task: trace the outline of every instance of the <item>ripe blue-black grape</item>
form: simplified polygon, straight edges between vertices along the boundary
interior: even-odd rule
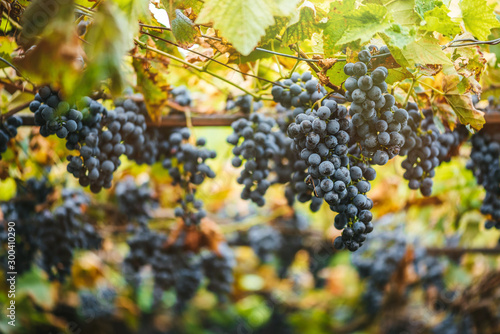
[[[10,116],[2,125],[0,122],[0,161],[2,157],[1,154],[6,152],[9,143],[17,134],[17,130],[23,123],[21,118],[17,116]]]

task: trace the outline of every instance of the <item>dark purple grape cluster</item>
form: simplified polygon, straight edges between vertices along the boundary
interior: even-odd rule
[[[201,201],[195,199],[196,190],[196,186],[202,184],[206,178],[214,178],[215,174],[206,162],[216,157],[216,151],[205,149],[206,141],[204,138],[197,139],[195,145],[190,144],[191,133],[188,128],[175,129],[168,132],[162,132],[158,129],[154,128],[149,128],[144,132],[145,144],[141,150],[135,150],[128,158],[135,161],[140,164],[146,164],[151,165],[157,162],[161,162],[164,169],[168,170],[169,175],[172,179],[172,184],[180,186],[184,191],[184,197],[180,202],[180,206],[176,208],[175,213],[177,217],[182,217],[187,224],[198,224],[206,214],[202,208],[203,204]]]
[[[63,203],[52,212],[45,210],[39,215],[37,225],[37,236],[39,243],[39,248],[42,256],[41,265],[42,269],[47,272],[50,280],[58,280],[63,282],[67,276],[71,274],[71,268],[73,260],[73,252],[77,249],[85,249],[90,250],[100,248],[102,240],[92,225],[84,221],[84,216],[83,207],[89,204],[89,198],[80,190],[64,189],[61,195]]]
[[[35,125],[40,125],[40,134],[45,137],[55,134],[60,138],[67,138],[69,145],[76,145],[79,139],[78,131],[82,130],[84,114],[75,108],[72,108],[68,102],[64,101],[59,92],[51,89],[49,86],[42,86],[35,96],[35,98],[30,104],[29,108],[34,114],[34,119]],[[95,117],[95,121],[99,122],[100,117],[93,114],[91,116],[87,114],[86,117]],[[88,113],[90,108],[85,111]]]
[[[80,304],[79,307],[79,312],[82,318],[87,320],[102,319],[109,317],[113,315],[116,309],[115,304],[115,300],[117,296],[117,292],[113,289],[108,287],[103,287],[105,288],[100,288],[94,293],[88,290],[81,290],[79,293]]]
[[[8,260],[7,253],[9,245],[9,236],[11,241],[14,234],[9,234],[9,222],[15,223],[15,241],[16,259],[15,266],[16,272],[20,275],[30,270],[38,250],[39,244],[36,233],[37,223],[37,206],[46,203],[48,197],[54,190],[52,186],[48,183],[46,177],[39,180],[30,177],[26,182],[18,181],[16,195],[11,200],[0,205],[1,212],[3,217],[0,221],[0,242],[1,246],[5,251],[0,253],[0,261],[2,264],[2,270],[7,269]]]
[[[273,259],[275,254],[280,248],[283,241],[282,235],[278,230],[273,227],[269,225],[255,225],[250,228],[247,233],[247,238],[250,246],[262,262],[269,262]]]
[[[288,109],[287,113],[292,117],[294,117],[293,112],[298,113],[302,111],[306,108],[310,108],[312,104],[321,99],[328,93],[323,86],[319,84],[318,80],[312,76],[311,72],[305,72],[301,75],[295,71],[289,79],[285,79],[274,85],[271,91],[274,101],[280,104],[283,108]],[[294,108],[299,109],[296,112]]]
[[[139,114],[139,108],[135,102],[130,99],[118,102],[115,110],[108,111],[103,108],[101,110],[104,117],[99,123],[95,123],[88,127],[84,127],[79,135],[85,139],[80,141],[79,151],[80,155],[76,156],[72,155],[68,156],[68,171],[72,173],[75,177],[79,179],[79,183],[84,187],[89,186],[92,192],[97,193],[103,188],[108,189],[112,186],[113,174],[121,164],[120,157],[123,155],[132,156],[135,150],[140,150],[145,140],[143,133],[146,129],[145,115]]]
[[[254,101],[254,98],[250,95],[245,95],[241,96],[238,96],[235,100],[231,98],[227,100],[226,105],[226,110],[232,110],[238,108],[244,113],[247,114],[257,111],[263,107],[263,105],[262,101]]]
[[[256,113],[250,115],[248,120],[242,118],[232,123],[232,127],[234,131],[227,139],[228,143],[235,146],[233,149],[234,158],[232,160],[232,165],[237,168],[243,166],[243,169],[237,181],[240,184],[244,185],[241,195],[241,199],[250,199],[259,206],[263,206],[265,202],[264,196],[271,183],[268,179],[272,169],[273,159],[283,152],[284,147],[280,147],[285,139],[274,131],[272,130],[276,124],[275,120]]]
[[[353,252],[361,245],[373,228],[371,224],[372,215],[370,211],[374,203],[365,196],[371,187],[369,182],[377,176],[374,169],[363,164],[356,166],[352,164],[348,155],[348,149],[352,124],[345,106],[337,104],[334,100],[324,100],[321,107],[316,110],[310,109],[296,115],[295,122],[290,124],[287,134],[294,140],[293,147],[298,154],[300,159],[305,162],[307,168],[306,179],[301,179],[303,174],[299,171],[291,178],[298,181],[294,185],[297,192],[299,201],[307,201],[312,198],[324,199],[329,205],[332,211],[339,213],[336,217],[334,226],[338,229],[343,231],[342,237],[336,238],[335,247],[339,249],[346,247]],[[310,209],[319,209],[319,205]]]
[[[174,130],[168,137],[168,141],[164,141],[161,147],[160,154],[163,159],[162,164],[164,168],[168,170],[173,185],[178,185],[184,190],[184,197],[179,201],[180,205],[175,210],[176,217],[182,217],[185,224],[199,224],[202,218],[206,216],[202,201],[195,198],[196,192],[196,186],[201,185],[206,178],[214,178],[215,174],[211,168],[206,163],[207,159],[212,159],[216,157],[216,151],[205,149],[206,141],[204,138],[199,138],[194,146],[188,142],[191,135],[189,128],[183,128],[178,130]]]
[[[253,226],[246,231],[241,231],[233,236],[229,243],[235,245],[250,246],[255,254],[262,263],[268,263],[277,260],[278,264],[277,272],[280,278],[286,278],[288,270],[294,261],[297,253],[301,250],[305,250],[311,253],[310,261],[315,263],[311,265],[311,273],[317,267],[318,259],[317,254],[312,254],[316,251],[311,246],[317,246],[317,240],[311,239],[308,233],[309,223],[306,217],[296,212],[290,217],[281,217],[273,221],[272,225],[262,224]],[[328,241],[330,248],[334,248],[332,242]]]
[[[188,251],[183,245],[185,236],[181,235],[173,244],[166,246],[167,236],[144,227],[135,230],[133,237],[128,240],[130,251],[123,263],[123,272],[128,282],[138,289],[141,279],[141,271],[146,266],[151,265],[155,284],[155,302],[159,302],[164,291],[174,289],[177,297],[176,310],[181,312],[185,307],[187,302],[192,299],[201,285],[204,277],[208,279],[207,289],[216,294],[221,298],[230,291],[233,280],[232,271],[234,264],[234,256],[231,249],[224,243],[219,244],[219,253],[203,250],[201,255]]]
[[[407,158],[403,161],[401,165],[405,171],[403,177],[409,181],[409,188],[414,190],[419,189],[423,196],[430,196],[432,192],[433,178],[435,174],[435,169],[440,163],[439,159],[441,146],[439,140],[439,132],[433,121],[433,115],[431,110],[424,110],[424,119],[421,121],[421,116],[416,106],[410,105],[411,117],[417,124],[420,123],[420,133],[413,137],[415,143],[407,152]]]
[[[145,226],[140,227],[135,229],[132,237],[126,242],[129,245],[130,251],[124,259],[122,265],[122,270],[125,278],[134,288],[138,288],[141,281],[140,273],[143,266],[150,264],[157,250],[162,248],[166,241],[166,236],[149,229]],[[169,265],[168,261],[164,264]]]
[[[191,95],[187,87],[183,85],[176,87],[171,90],[170,93],[172,95],[174,102],[184,107],[189,106],[192,104],[192,100]]]
[[[306,218],[306,217],[295,212],[291,218],[280,221],[277,224],[280,229],[282,240],[279,248],[276,253],[276,256],[279,262],[279,266],[278,273],[280,278],[285,278],[288,272],[289,267],[291,266],[295,259],[296,254],[302,249],[306,248],[305,243],[306,239],[304,234],[309,227],[309,223]]]
[[[183,198],[179,199],[179,206],[175,207],[174,213],[176,217],[180,217],[186,225],[199,225],[202,219],[206,216],[206,212],[203,208],[203,201],[195,198],[195,192],[193,189],[190,193],[185,193]]]
[[[44,137],[55,133],[60,138],[66,138],[66,147],[70,150],[77,150],[79,155],[67,155],[68,165],[67,170],[77,178],[82,186],[89,186],[92,192],[97,193],[103,188],[110,188],[112,184],[113,174],[121,163],[120,159],[121,155],[133,156],[135,151],[140,151],[145,143],[146,120],[140,109],[140,105],[130,98],[115,101],[116,109],[109,111],[98,102],[88,97],[84,97],[73,106],[61,99],[60,94],[46,86],[41,88],[30,105],[30,109],[35,113],[35,124],[40,125],[40,132]]]
[[[435,174],[435,168],[444,162],[449,162],[452,155],[457,153],[459,147],[469,136],[468,131],[465,126],[459,125],[454,131],[440,132],[434,122],[433,113],[431,109],[424,109],[422,115],[416,104],[410,102],[407,107],[409,115],[408,124],[409,129],[404,129],[405,144],[399,154],[408,156],[401,164],[405,172],[403,177],[409,181],[409,188],[414,190],[419,189],[423,196],[430,196],[432,192],[433,178]]]
[[[360,143],[362,150],[361,154],[373,164],[384,165],[391,159],[399,154],[401,148],[405,142],[404,137],[400,132],[407,126],[408,114],[407,110],[395,107],[395,97],[387,92],[387,85],[385,81],[388,75],[388,70],[382,66],[378,67],[369,74],[367,65],[371,58],[369,50],[362,50],[358,56],[360,61],[356,63],[347,63],[344,67],[345,74],[349,75],[344,84],[346,98],[351,104],[349,112],[355,129],[353,140]]]
[[[131,221],[136,221],[140,224],[146,224],[151,217],[152,208],[158,203],[153,197],[153,193],[148,183],[144,183],[138,187],[132,177],[128,177],[116,184],[115,190],[115,194],[118,204],[119,211],[127,217]]]
[[[471,170],[476,179],[478,184],[484,187],[486,194],[481,207],[481,214],[488,216],[484,226],[488,229],[493,228],[500,229],[500,138],[500,134],[496,133],[492,135],[484,131],[480,131],[475,134],[470,139],[472,146],[470,158],[466,165],[467,169]]]
[[[426,248],[408,236],[404,229],[404,224],[400,224],[394,227],[393,216],[386,216],[377,221],[378,228],[376,233],[372,234],[366,242],[366,247],[352,255],[351,259],[361,278],[365,280],[366,284],[362,298],[367,311],[373,315],[379,312],[386,296],[387,288],[396,271],[407,265],[405,257],[410,240],[412,240],[413,261],[408,264],[413,266],[416,277],[415,283],[408,287],[407,293],[411,293],[413,289],[420,287],[426,290],[433,286],[441,296],[448,293],[444,279],[446,264],[441,258],[428,254]]]
[[[202,254],[202,265],[205,276],[208,280],[207,290],[217,295],[219,299],[223,300],[231,291],[233,280],[234,282],[233,269],[236,263],[233,250],[225,243],[220,243],[218,246],[218,253],[208,252],[206,254]]]
[[[367,242],[367,246],[360,251],[352,255],[352,262],[354,266],[358,271],[361,278],[366,280],[366,285],[362,299],[368,313],[372,314],[376,314],[379,310],[383,302],[386,286],[397,269],[406,252],[407,243],[405,235],[401,227],[391,231],[382,231],[371,236]]]
[[[1,154],[6,152],[8,144],[12,138],[14,138],[17,134],[17,130],[23,123],[21,118],[17,116],[12,116],[7,119],[5,123],[0,123],[0,161],[2,157]]]

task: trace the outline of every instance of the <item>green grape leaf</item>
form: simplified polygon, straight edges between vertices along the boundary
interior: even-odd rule
[[[484,113],[478,110],[473,106],[472,99],[470,94],[466,95],[460,92],[459,88],[460,80],[458,76],[453,75],[443,77],[443,92],[445,93],[443,97],[456,114],[462,124],[470,124],[474,129],[479,130],[482,128],[485,122]]]
[[[393,68],[388,70],[389,73],[387,78],[386,81],[388,84],[392,84],[396,82],[400,82],[406,79],[411,78],[414,76],[405,68],[401,67],[397,68]]]
[[[384,29],[384,34],[391,40],[391,44],[398,47],[398,48],[402,48],[412,42],[415,38],[415,31],[404,26],[400,26],[399,24],[394,24],[385,30]]]
[[[397,1],[387,0],[369,0],[364,3],[372,3],[381,5],[386,7],[388,11],[392,16],[393,20],[398,24],[404,26],[413,26],[419,24],[421,19],[415,11],[415,0],[401,0]]]
[[[272,41],[274,41],[277,35],[281,35],[284,31],[289,21],[289,17],[274,17],[276,23],[273,25],[268,27],[265,34],[262,38],[259,44],[262,45],[268,44]]]
[[[201,24],[213,22],[214,28],[219,30],[222,36],[228,40],[241,54],[247,55],[256,47],[260,40],[266,33],[266,28],[276,23],[274,17],[277,16],[288,16],[295,10],[298,0],[278,0],[274,1],[256,0],[206,0],[195,23]]]
[[[462,0],[459,5],[462,12],[462,17],[466,30],[472,33],[477,38],[481,40],[487,40],[489,34],[492,28],[496,28],[500,27],[500,22],[494,14],[493,9],[489,7],[486,0]]]
[[[176,16],[171,22],[172,32],[176,40],[181,46],[186,47],[191,47],[195,42],[195,38],[201,35],[199,31],[192,21],[180,10],[176,8],[175,12]]]
[[[340,86],[349,76],[345,74],[343,69],[345,65],[345,62],[336,62],[326,73],[326,74],[329,79],[331,83],[337,86]]]
[[[424,13],[424,19],[425,23],[421,28],[427,31],[432,32],[436,31],[446,36],[453,36],[461,33],[460,24],[456,22],[452,21],[451,17],[448,14],[450,11],[446,6],[442,5],[440,7],[436,7],[433,9]]]
[[[499,64],[500,62],[500,44],[496,44],[498,45],[490,45],[489,48],[490,52],[494,53],[496,56],[496,64]],[[492,28],[491,35],[492,39],[496,39],[500,38],[500,29],[498,28],[494,28],[493,30]]]
[[[300,10],[300,16],[298,22],[295,23],[287,27],[283,36],[283,43],[286,45],[290,45],[311,38],[314,33],[319,31],[319,29],[316,25],[315,18],[315,12],[313,8],[305,6]]]
[[[431,64],[448,65],[452,65],[451,61],[446,55],[443,51],[437,39],[431,36],[425,36],[412,42],[402,49],[404,55],[409,62],[415,64],[424,64],[426,65]]]
[[[3,36],[1,37],[0,38],[0,57],[1,57],[5,60],[11,63],[13,62],[11,55],[17,47],[17,45],[14,40],[9,37]],[[2,61],[1,63],[0,61],[0,68],[10,67],[9,66],[9,65]]]
[[[398,64],[404,67],[408,67],[434,65],[441,65],[445,74],[456,74],[453,64],[443,51],[440,46],[437,39],[436,39],[430,35],[423,36],[419,39],[413,41],[402,48],[394,44],[394,41],[390,37],[385,34],[380,34],[383,39],[387,44],[390,50],[392,55]]]
[[[323,39],[325,56],[332,57],[337,51],[341,50],[341,47],[337,46],[337,42],[342,38],[342,36],[347,28],[347,21],[343,14],[343,13],[355,10],[355,0],[348,0],[344,1],[335,1],[330,4],[330,10],[328,14],[328,20],[324,28],[323,35]]]
[[[175,9],[182,9],[182,10],[191,8],[192,9],[194,13],[199,14],[200,11],[203,5],[203,1],[197,0],[161,0],[161,2],[167,11],[167,12],[169,14],[169,18],[174,16]]]
[[[110,79],[109,83],[112,93],[121,93],[124,80],[124,73],[122,69],[123,58],[133,46],[133,32],[131,28],[137,23],[128,21],[126,15],[112,2],[103,2],[98,8],[97,12],[94,14],[93,23],[88,32],[86,38],[89,43],[84,45],[88,60],[88,65],[84,74],[82,80],[84,86],[90,88],[94,86],[102,80]]]
[[[425,13],[437,7],[440,7],[443,3],[439,0],[415,0],[415,12],[423,19],[424,19]]]
[[[345,13],[344,15],[347,20],[347,28],[342,37],[337,43],[337,45],[341,45],[360,40],[360,43],[364,43],[368,41],[377,33],[382,32],[390,27],[391,23],[389,18],[387,15],[387,9],[383,6],[375,4],[369,4],[365,6],[362,6],[358,9],[349,13],[350,14]]]
[[[116,2],[123,13],[126,17],[129,22],[135,22],[140,19],[144,23],[150,22],[150,12],[148,6],[148,2],[141,0],[116,0]]]

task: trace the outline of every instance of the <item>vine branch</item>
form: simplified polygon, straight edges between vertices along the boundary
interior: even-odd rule
[[[140,31],[140,33],[155,38],[164,42],[175,46],[183,49],[187,51],[203,57],[207,59],[212,62],[214,62],[225,67],[242,74],[248,76],[276,85],[283,86],[277,82],[266,79],[249,73],[246,73],[238,69],[232,67],[224,63],[219,61],[212,57],[203,54],[195,50],[190,49],[168,40],[143,31]],[[204,67],[202,71],[206,71],[206,67]]]
[[[186,61],[182,59],[165,52],[149,46],[145,43],[141,42],[139,39],[135,38],[134,40],[136,44],[137,44],[142,48],[162,55],[166,57],[181,63],[200,72],[208,74],[237,88],[256,99],[256,100],[260,100],[264,99],[263,97],[255,94],[235,83],[213,72],[206,69],[201,68]]]

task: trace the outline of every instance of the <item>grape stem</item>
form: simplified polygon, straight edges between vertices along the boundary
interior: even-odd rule
[[[405,98],[403,105],[403,107],[406,107],[410,96],[412,93],[413,92],[416,81],[415,79],[412,79],[412,82],[410,87]]]
[[[31,101],[30,101],[16,107],[1,115],[1,124],[6,119],[27,108],[30,105]]]
[[[445,93],[439,90],[424,82],[419,80],[417,80],[418,83],[431,89],[437,93],[441,95],[445,95]]]
[[[9,22],[11,25],[20,30],[22,30],[22,26],[13,19],[4,11],[2,13],[4,18],[6,18]]]

